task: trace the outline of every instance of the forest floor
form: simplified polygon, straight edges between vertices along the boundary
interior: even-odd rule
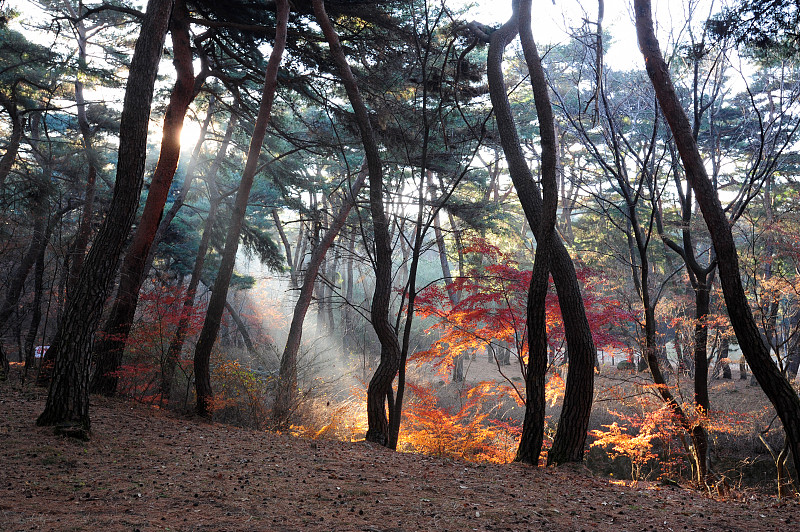
[[[44,407],[45,390],[20,387],[14,379],[0,384],[0,530],[202,530],[325,531],[600,530],[607,531],[692,530],[783,531],[800,529],[800,504],[750,493],[731,493],[723,499],[710,498],[694,490],[651,483],[631,485],[593,476],[583,467],[535,468],[519,465],[482,465],[395,452],[371,444],[307,440],[184,418],[119,399],[92,398],[92,438],[88,443],[55,435],[52,428],[35,426],[35,419]]]

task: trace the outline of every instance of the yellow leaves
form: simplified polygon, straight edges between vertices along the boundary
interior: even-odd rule
[[[565,382],[559,373],[554,372],[546,384],[545,391],[545,401],[550,403],[550,407],[555,406],[559,399],[564,396],[565,388]]]

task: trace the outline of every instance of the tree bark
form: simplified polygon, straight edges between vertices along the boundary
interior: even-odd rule
[[[738,256],[730,226],[706,170],[693,136],[691,127],[673,86],[668,68],[662,56],[654,31],[650,0],[634,0],[634,6],[638,41],[645,60],[646,69],[656,93],[660,105],[672,132],[686,171],[687,178],[694,191],[710,233],[719,263],[719,274],[729,316],[740,346],[756,378],[778,413],[786,432],[796,469],[800,471],[800,399],[772,360],[767,346],[761,336],[752,314],[742,283],[738,262]]]
[[[142,215],[122,265],[118,290],[110,315],[94,348],[97,365],[89,392],[112,396],[116,391],[118,378],[116,373],[121,363],[135,313],[147,258],[157,229],[178,163],[181,148],[180,135],[187,110],[198,89],[193,72],[188,16],[185,0],[178,0],[172,13],[171,30],[173,49],[173,61],[178,75],[165,114],[160,155],[151,183]]]
[[[562,416],[569,416],[570,434],[575,438],[568,443],[572,453],[570,460],[582,461],[593,391],[594,366],[596,354],[574,266],[567,250],[560,238],[554,238],[549,270],[553,277],[565,326],[566,339],[571,357]],[[538,241],[544,235],[536,234],[541,226],[542,198],[521,150],[520,143],[509,105],[501,68],[504,49],[513,39],[517,31],[516,15],[501,28],[492,33],[488,59],[488,70],[490,94],[494,108],[501,142],[507,161],[511,177],[527,219]]]
[[[205,141],[208,129],[214,113],[216,99],[211,96],[205,118],[202,125],[199,137],[194,147],[187,167],[182,185],[177,197],[169,209],[163,216],[160,221],[148,253],[143,272],[143,276],[147,275],[151,269],[158,246],[163,240],[172,222],[183,205],[192,187],[197,175],[197,167],[199,163],[201,149]],[[235,102],[231,114],[236,114],[238,106]]]
[[[220,328],[222,313],[226,302],[229,284],[232,277],[241,230],[246,212],[249,195],[257,168],[259,156],[270,118],[277,85],[278,71],[286,44],[289,9],[288,0],[277,0],[276,34],[272,50],[267,64],[261,102],[254,127],[247,158],[241,181],[234,203],[233,211],[225,242],[221,263],[214,285],[205,320],[195,350],[194,361],[196,393],[197,397],[196,412],[202,417],[210,417],[213,406],[213,392],[210,379],[210,356]]]
[[[297,387],[297,359],[302,337],[302,330],[305,317],[311,302],[317,275],[327,252],[344,225],[350,211],[355,204],[357,196],[365,181],[367,172],[366,161],[349,191],[346,191],[342,204],[336,216],[324,236],[314,249],[306,269],[298,298],[294,308],[293,315],[285,347],[281,357],[279,377],[272,414],[275,422],[280,426],[285,425],[295,406]]]
[[[330,47],[331,53],[354,111],[364,148],[368,166],[370,195],[370,209],[373,226],[375,250],[375,286],[371,308],[371,321],[381,346],[380,362],[368,386],[367,408],[368,426],[366,440],[384,445],[388,445],[389,429],[385,406],[386,398],[392,393],[392,384],[400,363],[400,347],[396,332],[388,320],[391,292],[392,251],[387,217],[384,210],[383,195],[383,171],[378,146],[370,121],[367,109],[362,99],[354,77],[348,64],[337,35],[325,11],[322,0],[313,0],[315,14]]]
[[[77,425],[76,436],[87,438],[90,429],[88,384],[90,375],[91,343],[115,274],[126,238],[133,223],[143,182],[147,137],[154,84],[173,5],[173,0],[149,0],[141,31],[135,47],[125,94],[120,126],[120,140],[116,181],[108,215],[99,232],[82,268],[78,281],[68,299],[67,306],[50,349],[54,354],[55,365],[45,408],[37,420],[37,425],[51,425],[60,424]]]

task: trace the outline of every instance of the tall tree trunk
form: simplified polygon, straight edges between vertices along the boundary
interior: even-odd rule
[[[199,164],[202,147],[205,142],[207,134],[216,106],[216,99],[212,96],[209,101],[207,112],[201,127],[200,134],[194,147],[186,170],[181,188],[175,200],[168,211],[164,214],[160,221],[148,253],[143,272],[143,276],[147,276],[152,267],[156,251],[159,245],[163,240],[172,222],[183,205],[190,191],[197,176],[197,168]],[[238,102],[235,102],[231,114],[237,114]]]
[[[188,11],[184,0],[178,0],[172,13],[171,32],[173,47],[173,61],[178,75],[165,114],[160,155],[150,186],[143,212],[132,241],[123,261],[118,290],[110,315],[94,348],[97,365],[89,391],[110,396],[116,392],[118,378],[116,373],[120,365],[135,313],[147,258],[157,229],[178,163],[181,148],[180,135],[187,110],[198,89],[193,72],[191,45],[189,31]]]
[[[331,54],[336,65],[354,112],[364,148],[368,165],[370,196],[370,209],[373,226],[375,250],[375,286],[371,308],[371,321],[381,346],[380,362],[368,386],[367,408],[368,426],[366,440],[384,445],[388,445],[389,429],[385,405],[386,399],[392,392],[392,384],[400,363],[400,347],[396,333],[388,319],[392,284],[391,279],[392,260],[388,221],[384,210],[383,193],[383,171],[378,146],[370,121],[367,109],[362,99],[354,77],[347,61],[336,33],[325,11],[322,0],[313,0],[315,14],[329,45]]]
[[[594,371],[596,352],[585,312],[575,269],[568,252],[560,238],[554,238],[549,270],[553,277],[564,322],[566,339],[571,357],[561,423],[565,423],[569,435],[570,461],[582,461],[592,399]],[[537,233],[540,227],[543,207],[541,195],[523,155],[507,96],[501,68],[503,51],[517,33],[517,21],[516,16],[491,35],[488,62],[488,70],[490,94],[495,111],[501,142],[508,164],[510,174],[527,219],[532,229]],[[538,241],[544,235],[535,235]],[[530,462],[538,461],[538,456]]]
[[[42,316],[42,303],[44,288],[44,276],[46,253],[46,249],[52,233],[54,223],[48,223],[44,237],[44,245],[40,246],[39,253],[36,262],[34,274],[34,292],[33,311],[28,332],[25,339],[24,357],[25,367],[23,378],[27,378],[28,371],[33,365],[35,358],[34,354],[35,342]]]
[[[671,80],[669,70],[662,56],[655,34],[650,0],[634,0],[634,6],[638,41],[645,60],[646,68],[662,110],[672,132],[686,171],[687,179],[694,190],[709,231],[719,262],[719,274],[729,316],[740,346],[756,378],[778,413],[786,433],[796,469],[800,472],[800,399],[771,358],[768,347],[762,339],[752,314],[741,280],[737,251],[729,223],[707,173],[696,143],[692,135],[692,128],[678,98]]]
[[[341,207],[324,236],[314,249],[305,272],[297,301],[295,305],[286,344],[281,357],[279,377],[272,414],[275,422],[280,426],[285,425],[295,406],[297,387],[297,360],[302,337],[302,330],[305,317],[312,299],[313,291],[319,269],[327,252],[344,225],[350,211],[355,204],[357,196],[365,181],[367,173],[366,161],[349,191],[346,191]]]
[[[77,283],[69,297],[63,318],[60,322],[50,351],[54,352],[55,365],[45,408],[37,420],[38,425],[70,424],[77,427],[74,435],[87,438],[90,427],[88,386],[90,373],[91,343],[116,272],[123,246],[134,220],[143,181],[147,137],[154,84],[173,5],[173,0],[149,0],[141,31],[135,47],[125,94],[120,126],[120,140],[116,180],[109,212],[86,259]]]
[[[77,281],[80,270],[82,268],[91,234],[91,227],[94,210],[94,206],[97,172],[97,157],[94,151],[93,142],[93,136],[86,113],[86,103],[84,94],[83,71],[87,68],[86,55],[86,48],[88,43],[87,30],[82,19],[78,15],[70,2],[64,2],[66,8],[75,21],[74,25],[78,49],[78,64],[79,68],[74,85],[75,91],[76,112],[87,163],[87,177],[84,189],[84,199],[80,221],[76,234],[74,246],[71,251],[72,255],[68,286],[73,287]]]
[[[342,317],[343,328],[342,335],[342,345],[345,356],[349,355],[356,344],[352,307],[354,294],[354,275],[353,271],[354,265],[355,241],[355,231],[348,235],[348,242],[347,257],[345,265],[345,276],[344,281],[345,285],[345,301],[342,307],[343,316]]]
[[[233,272],[241,230],[246,212],[248,200],[270,116],[277,86],[278,71],[286,43],[289,8],[287,0],[277,0],[276,36],[266,69],[262,97],[252,135],[245,167],[235,201],[232,215],[226,238],[220,266],[214,285],[206,316],[195,351],[194,359],[195,383],[197,399],[196,410],[199,415],[209,418],[213,405],[213,392],[210,379],[210,356],[220,328],[222,314],[227,297],[228,288]]]

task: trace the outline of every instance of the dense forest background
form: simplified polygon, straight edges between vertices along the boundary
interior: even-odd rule
[[[647,0],[632,2],[627,30],[638,37],[642,70],[615,70],[606,58],[614,38],[604,26],[605,2],[583,2],[559,42],[540,40],[529,0],[514,1],[508,22],[476,22],[469,6],[436,1],[251,1],[159,0],[98,3],[43,1],[0,4],[0,375],[18,385],[47,387],[49,397],[37,423],[78,438],[91,437],[90,394],[116,395],[201,418],[318,438],[363,439],[396,449],[481,461],[560,464],[588,460],[594,469],[633,479],[673,479],[713,491],[744,482],[789,495],[800,468],[800,333],[798,179],[800,160],[800,76],[797,7],[783,2],[742,0],[721,5],[685,0],[680,24],[659,25]]]

